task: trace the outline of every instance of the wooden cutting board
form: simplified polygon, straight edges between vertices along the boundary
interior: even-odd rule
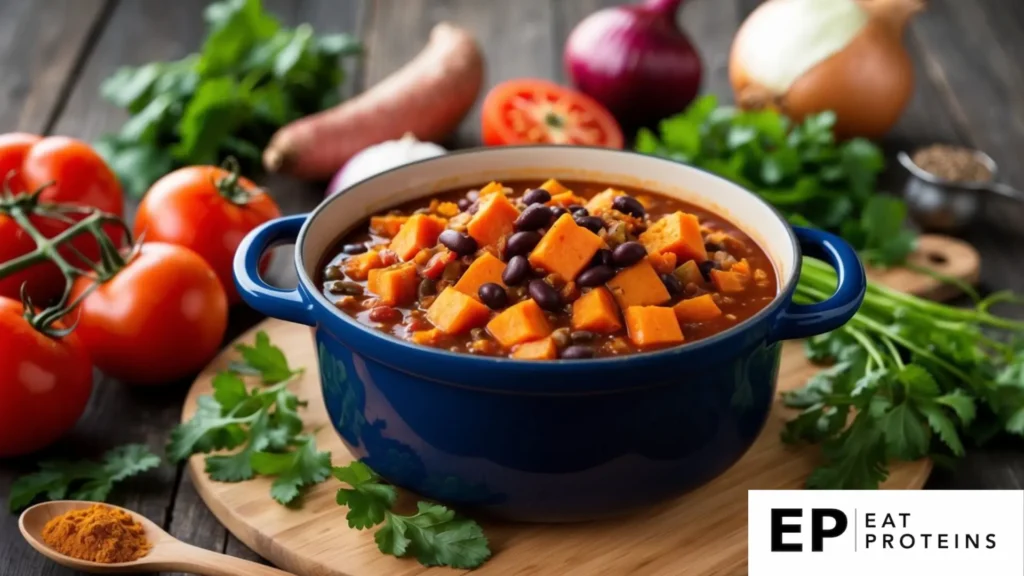
[[[747,491],[751,489],[798,489],[818,461],[816,448],[793,449],[780,443],[779,436],[788,411],[778,403],[758,441],[734,467],[705,487],[646,512],[614,520],[562,525],[542,525],[487,522],[483,524],[495,556],[474,574],[489,575],[537,574],[580,575],[617,574],[678,576],[747,574]],[[383,556],[377,549],[371,531],[350,530],[345,519],[346,509],[335,504],[335,493],[340,484],[332,479],[311,489],[298,509],[285,508],[269,498],[270,480],[260,479],[235,484],[212,482],[204,472],[203,456],[193,456],[188,468],[199,494],[221,522],[244,543],[277,566],[304,576],[392,576],[457,574],[462,571],[440,568],[426,569],[413,560]],[[310,328],[270,318],[239,338],[237,342],[252,342],[256,331],[263,330],[284,350],[292,365],[308,369],[292,387],[296,395],[310,403],[302,417],[310,430],[316,430],[319,448],[331,451],[335,464],[345,464],[353,459],[331,426],[322,401]],[[978,273],[978,256],[969,246],[955,240],[926,236],[914,261],[944,274],[973,282]],[[780,391],[801,387],[819,369],[805,361],[800,343],[787,343],[784,347],[778,386]],[[899,269],[873,273],[874,278],[896,288],[935,296],[939,284],[926,275]],[[210,394],[212,378],[237,356],[232,346],[215,359],[196,379],[184,404],[183,419],[191,417],[200,394]],[[924,485],[932,466],[928,460],[894,466],[885,488],[918,489]]]

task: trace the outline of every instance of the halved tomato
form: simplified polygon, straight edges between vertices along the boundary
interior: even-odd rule
[[[587,145],[621,149],[624,143],[622,131],[609,111],[595,100],[584,94],[548,81],[536,79],[517,79],[504,82],[494,87],[485,98],[482,110],[482,132],[485,145],[549,144]]]

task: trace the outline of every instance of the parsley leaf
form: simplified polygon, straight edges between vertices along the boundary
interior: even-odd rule
[[[492,555],[481,527],[475,522],[457,515],[445,506],[421,501],[417,503],[417,513],[410,515],[397,514],[392,509],[397,499],[396,488],[382,482],[378,475],[362,462],[355,461],[346,466],[334,468],[333,475],[351,487],[338,489],[337,502],[350,508],[347,517],[350,527],[363,529],[384,523],[373,536],[381,552],[399,557],[413,555],[423,566],[445,566],[468,569],[477,568]]]
[[[283,504],[295,503],[304,487],[324,481],[331,474],[330,453],[317,451],[312,437],[301,436],[303,423],[297,411],[304,404],[286,388],[291,378],[303,371],[290,368],[282,351],[271,343],[266,333],[258,332],[254,345],[240,345],[236,347],[245,361],[231,364],[230,369],[216,375],[212,383],[213,394],[198,397],[196,414],[172,431],[167,448],[169,459],[179,462],[193,454],[241,448],[233,452],[210,454],[205,457],[205,470],[215,481],[234,482],[249,480],[257,474],[278,476],[271,488],[272,497]],[[255,376],[270,386],[247,388],[243,376]]]
[[[69,498],[74,500],[105,501],[116,483],[159,466],[161,459],[143,445],[133,444],[114,448],[105,454],[100,462],[86,460],[78,461],[55,460],[41,462],[37,472],[19,477],[12,485],[7,506],[11,512],[16,512],[28,506],[40,496],[53,500]]]
[[[224,0],[208,5],[204,15],[209,30],[199,53],[171,62],[152,62],[136,68],[120,68],[100,86],[102,96],[131,115],[118,134],[104,136],[96,146],[131,195],[141,196],[155,180],[175,167],[197,164],[217,164],[231,154],[239,159],[246,173],[260,168],[260,153],[276,129],[293,120],[318,112],[336,103],[345,74],[342,59],[361,53],[360,42],[348,35],[315,36],[309,24],[287,29],[262,7],[261,0]]]
[[[669,158],[708,170],[753,190],[782,211],[790,222],[827,229],[840,234],[873,263],[881,265],[901,264],[913,249],[916,235],[903,227],[907,209],[900,199],[875,193],[877,178],[884,168],[884,157],[878,146],[863,138],[837,142],[833,133],[836,117],[831,111],[809,116],[794,126],[787,118],[772,110],[746,111],[727,106],[719,106],[716,97],[708,95],[694,101],[686,111],[660,122],[657,133],[647,129],[638,131],[635,146],[637,151]]]
[[[282,504],[291,504],[300,494],[300,489],[326,480],[331,473],[330,453],[317,451],[314,436],[310,436],[295,440],[298,444],[293,451],[281,453],[275,453],[260,451],[253,452],[251,456],[251,467],[257,474],[277,477],[271,487],[271,496]]]

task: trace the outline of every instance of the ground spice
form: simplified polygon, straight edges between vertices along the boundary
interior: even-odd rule
[[[972,150],[955,146],[943,145],[933,145],[916,151],[912,158],[913,162],[922,169],[942,179],[953,182],[987,182],[992,180],[993,175],[988,166],[980,162]]]
[[[83,509],[73,510],[52,519],[45,525],[42,535],[45,543],[58,552],[77,559],[103,563],[119,563],[133,561],[147,554],[152,545],[146,537],[143,527],[129,514],[119,509],[97,504]]]

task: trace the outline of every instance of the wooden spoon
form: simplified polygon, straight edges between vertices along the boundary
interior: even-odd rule
[[[19,526],[22,535],[35,550],[54,561],[64,566],[86,572],[106,574],[175,571],[211,576],[294,576],[289,573],[267,566],[211,551],[184,543],[173,537],[147,518],[128,510],[113,506],[129,514],[144,528],[146,536],[153,546],[146,556],[131,562],[107,564],[81,560],[64,555],[50,548],[42,539],[42,531],[48,521],[69,511],[86,508],[95,504],[94,502],[74,501],[53,501],[38,504],[27,509],[20,517]]]

